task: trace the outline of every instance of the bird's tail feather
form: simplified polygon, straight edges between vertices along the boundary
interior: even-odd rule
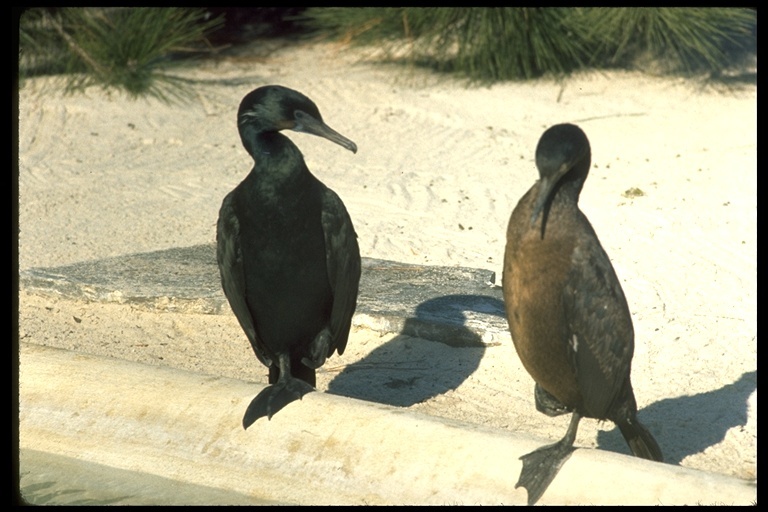
[[[660,448],[655,439],[647,428],[635,418],[617,423],[623,436],[628,444],[633,454],[638,457],[659,462],[663,462],[663,456]]]

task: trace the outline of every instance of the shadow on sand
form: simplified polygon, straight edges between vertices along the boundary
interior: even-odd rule
[[[699,453],[723,441],[728,431],[734,427],[746,425],[748,414],[747,400],[757,387],[757,371],[744,373],[735,383],[727,384],[716,390],[692,395],[660,400],[642,409],[638,415],[640,419],[651,431],[662,449],[666,464],[680,464],[687,456]],[[618,429],[599,432],[597,440],[600,449],[629,454],[629,450]]]
[[[349,365],[329,383],[328,392],[334,394],[396,406],[407,407],[454,389],[476,370],[486,350],[480,335],[466,326],[468,318],[478,314],[505,318],[503,301],[486,295],[441,295],[419,303],[415,311],[415,316],[407,318],[400,333],[359,361]],[[436,342],[452,345],[455,357],[446,358],[436,357]],[[440,324],[436,327],[433,320],[439,311]]]

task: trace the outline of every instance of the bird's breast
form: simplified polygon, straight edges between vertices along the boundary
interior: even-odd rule
[[[317,324],[332,302],[332,298],[327,271],[325,241],[321,220],[322,214],[320,197],[305,193],[298,194],[275,201],[257,201],[252,197],[240,197],[238,212],[240,250],[243,261],[247,301],[252,304],[261,304],[257,312],[255,307],[256,323],[262,326],[271,322],[273,318],[283,318],[290,312],[294,317],[293,323]]]
[[[579,401],[575,376],[568,359],[568,328],[563,305],[563,291],[566,284],[571,262],[571,254],[574,248],[573,240],[568,237],[540,239],[540,230],[533,228],[523,231],[522,235],[508,239],[502,280],[505,304],[512,338],[521,361],[534,380],[565,404],[572,406]]]

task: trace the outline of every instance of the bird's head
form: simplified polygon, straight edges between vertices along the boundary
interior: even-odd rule
[[[558,124],[547,129],[542,135],[538,143],[535,156],[540,178],[540,183],[531,218],[531,224],[533,226],[561,180],[568,180],[573,182],[576,190],[576,200],[588,173],[591,159],[590,145],[585,133],[578,126],[571,124]]]
[[[237,117],[239,131],[245,145],[248,138],[264,132],[274,132],[282,130],[290,130],[307,133],[325,138],[355,153],[357,149],[357,145],[325,124],[319,111],[314,102],[304,95],[292,89],[277,85],[270,85],[258,88],[246,95],[241,102]]]

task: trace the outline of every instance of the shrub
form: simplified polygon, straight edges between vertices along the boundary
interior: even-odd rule
[[[201,43],[206,33],[221,25],[221,19],[206,19],[205,11],[198,9],[166,8],[68,8],[54,10],[36,9],[24,13],[20,22],[21,75],[50,71],[67,73],[67,91],[81,90],[94,85],[124,89],[133,97],[149,94],[165,100],[185,93],[184,80],[165,72],[180,60],[173,58],[176,52],[190,51],[195,43]]]
[[[560,76],[585,66],[600,68],[621,66],[630,68],[644,58],[662,62],[664,70],[670,72],[719,72],[733,64],[736,56],[754,46],[756,30],[756,13],[752,10],[731,8],[506,8],[309,8],[305,14],[312,25],[335,38],[355,43],[381,45],[388,58],[405,53],[406,60],[442,70],[460,73],[476,80],[488,81],[532,78],[549,74]]]
[[[751,51],[755,46],[756,13],[748,9],[726,8],[590,8],[576,13],[581,34],[594,48],[593,63],[600,66],[620,65],[627,68],[641,60],[657,62],[667,72],[697,73],[702,72],[718,73],[731,66],[744,52]]]

